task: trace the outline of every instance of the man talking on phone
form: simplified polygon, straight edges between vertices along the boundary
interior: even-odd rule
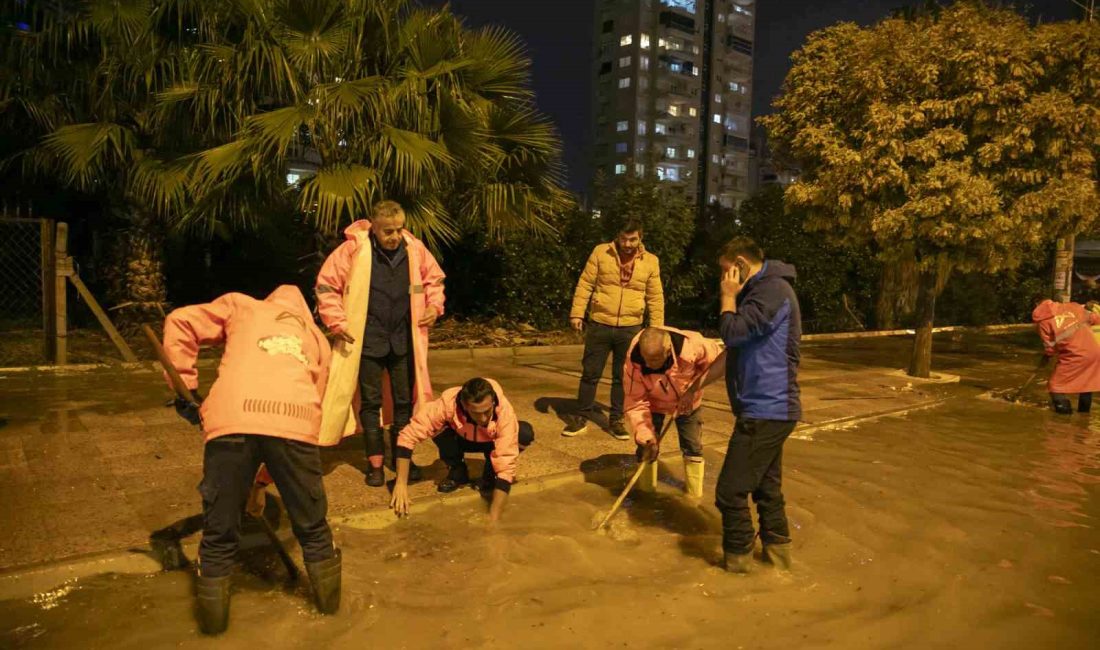
[[[716,488],[716,504],[722,515],[725,568],[734,573],[750,573],[755,536],[748,500],[750,494],[757,508],[764,560],[783,570],[790,570],[790,534],[781,487],[781,465],[783,446],[801,416],[800,394],[797,378],[801,325],[799,304],[792,285],[795,279],[795,268],[778,260],[765,259],[763,250],[751,238],[737,237],[724,246],[718,259],[723,273],[720,288],[720,330],[723,341],[735,359],[726,364],[727,391],[736,422]]]

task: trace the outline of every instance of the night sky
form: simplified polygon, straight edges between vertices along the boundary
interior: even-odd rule
[[[569,176],[569,186],[576,191],[583,190],[589,174],[585,151],[591,139],[591,83],[590,74],[595,0],[451,0],[454,13],[465,16],[469,25],[501,24],[519,34],[527,44],[533,63],[533,81],[540,109],[552,118],[561,132],[565,147],[564,160]],[[889,15],[892,10],[908,5],[921,5],[924,1],[888,0],[757,0],[757,11],[753,106],[755,116],[770,112],[771,99],[778,93],[788,68],[790,54],[799,47],[809,33],[841,21],[869,24]],[[1047,20],[1062,20],[1077,17],[1081,14],[1070,0],[1036,0],[1030,3],[1029,14]]]

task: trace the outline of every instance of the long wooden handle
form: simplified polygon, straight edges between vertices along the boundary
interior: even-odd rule
[[[186,384],[168,358],[166,353],[159,339],[154,331],[146,324],[141,327],[153,348],[161,365],[168,375],[174,390],[180,398],[193,403],[198,403],[198,400]]]
[[[596,526],[595,530],[601,529],[618,511],[625,499],[639,479],[644,469],[656,460],[645,460],[640,463],[638,468],[626,486],[613,505],[613,507],[600,523]],[[671,426],[677,415],[673,412],[668,418],[657,438],[658,445],[659,444]]]

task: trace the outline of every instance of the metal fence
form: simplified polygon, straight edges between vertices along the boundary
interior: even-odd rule
[[[8,331],[15,329],[44,329],[47,295],[45,290],[52,275],[48,266],[50,252],[52,247],[51,222],[45,219],[0,217],[0,329]]]

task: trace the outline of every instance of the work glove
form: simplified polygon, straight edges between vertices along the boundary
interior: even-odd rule
[[[175,398],[172,404],[175,408],[178,415],[193,425],[197,426],[201,426],[200,406],[202,398],[196,394],[197,403],[179,397]]]

